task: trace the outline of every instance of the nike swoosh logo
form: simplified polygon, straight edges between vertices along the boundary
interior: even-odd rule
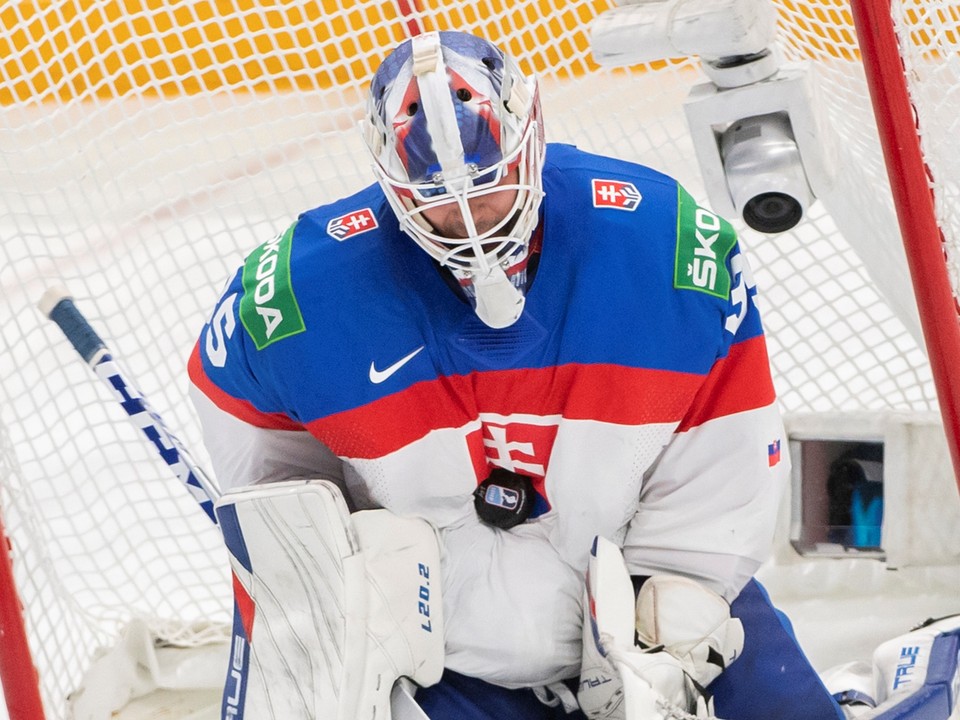
[[[423,350],[425,346],[421,346],[410,353],[393,364],[383,370],[379,370],[375,367],[375,363],[372,361],[369,369],[369,381],[374,384],[379,384],[385,381]]]

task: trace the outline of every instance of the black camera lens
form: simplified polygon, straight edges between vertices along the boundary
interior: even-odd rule
[[[749,200],[744,206],[742,213],[744,221],[753,229],[766,234],[773,234],[786,231],[797,225],[802,218],[803,212],[802,207],[797,199],[783,193],[775,192],[760,193]]]

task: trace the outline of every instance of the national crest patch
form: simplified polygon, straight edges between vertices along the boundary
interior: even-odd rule
[[[377,228],[378,224],[375,216],[371,208],[363,208],[332,219],[328,223],[326,231],[329,235],[339,241]]]
[[[592,178],[593,206],[597,208],[610,208],[633,212],[639,205],[642,197],[639,191],[633,183],[623,181]]]
[[[779,463],[781,459],[781,442],[779,438],[772,443],[768,445],[768,466],[773,467]]]

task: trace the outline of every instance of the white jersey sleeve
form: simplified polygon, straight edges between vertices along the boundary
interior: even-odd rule
[[[696,578],[731,601],[769,555],[781,496],[790,468],[785,449],[781,450],[779,438],[784,437],[779,414],[774,405],[712,420],[675,436],[644,484],[641,501],[627,531],[623,550],[632,575],[651,575],[661,572],[679,573]]]
[[[305,430],[292,430],[256,427],[221,409],[195,386],[191,385],[190,396],[200,418],[203,431],[203,440],[211,458],[214,473],[223,491],[242,486],[293,479],[323,477],[343,486],[343,470],[341,461],[322,443]]]

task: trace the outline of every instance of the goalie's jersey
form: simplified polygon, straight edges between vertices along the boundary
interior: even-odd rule
[[[674,180],[636,164],[590,155],[567,145],[549,145],[543,174],[542,251],[521,319],[508,329],[488,329],[448,283],[426,253],[404,234],[376,184],[338,202],[303,213],[292,227],[252,252],[223,293],[189,360],[192,389],[217,477],[224,488],[296,477],[335,476],[342,479],[354,508],[377,507],[425,518],[441,529],[447,666],[507,686],[538,685],[578,674],[580,656],[582,576],[595,534],[621,544],[631,573],[677,572],[696,577],[732,599],[768,554],[787,459],[752,281],[731,226],[697,204]],[[473,492],[497,465],[532,477],[537,496],[533,517],[509,532],[485,526],[475,516]]]

